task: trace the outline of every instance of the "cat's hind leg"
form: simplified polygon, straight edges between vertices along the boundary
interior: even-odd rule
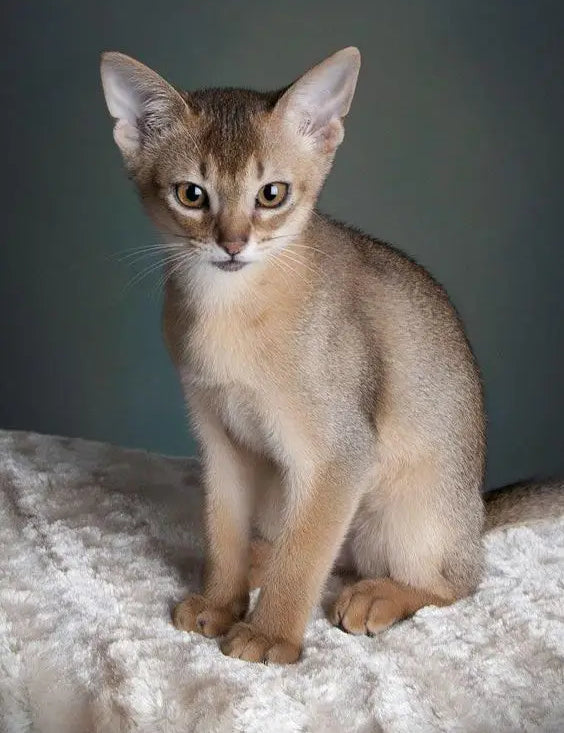
[[[387,482],[365,498],[351,526],[350,546],[356,571],[362,579],[345,587],[336,600],[329,614],[332,623],[352,634],[374,634],[407,617],[426,605],[445,606],[471,593],[479,580],[481,568],[481,545],[480,540],[481,506],[478,486],[458,490],[441,478],[434,469],[423,470],[420,465],[411,470],[403,470],[396,480]]]
[[[365,634],[372,635],[384,630],[396,622],[412,615],[425,605],[447,605],[455,599],[441,598],[429,592],[404,585],[390,578],[378,578],[361,580],[345,587],[337,599],[331,611],[330,620],[333,624],[352,634]]]

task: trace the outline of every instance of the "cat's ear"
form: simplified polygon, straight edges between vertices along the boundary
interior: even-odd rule
[[[111,116],[115,119],[114,138],[124,157],[128,159],[136,155],[142,145],[143,137],[166,127],[177,117],[187,111],[187,106],[177,91],[154,71],[128,56],[117,52],[107,52],[102,55],[101,64],[101,78],[107,106]]]
[[[300,134],[310,137],[323,151],[329,153],[333,152],[342,141],[344,132],[342,120],[348,112],[353,98],[360,66],[360,53],[356,47],[349,47],[337,52],[313,68],[291,85],[276,104],[275,113],[280,115],[297,129]]]

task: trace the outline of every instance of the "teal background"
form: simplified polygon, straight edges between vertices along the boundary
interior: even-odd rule
[[[564,150],[564,5],[560,2],[422,0],[418,2],[393,1],[175,2],[28,2],[4,4],[0,26],[2,98],[2,261],[0,269],[0,425],[98,439],[174,454],[193,453],[178,384],[161,342],[157,273],[128,288],[127,283],[140,270],[117,260],[124,251],[156,241],[122,169],[100,88],[98,62],[101,50],[121,50],[141,59],[177,84],[190,88],[208,85],[282,86],[330,53],[346,45],[357,44],[363,53],[363,67],[344,142],[321,200],[323,209],[403,248],[431,270],[446,287],[464,319],[484,375],[489,416],[490,486],[528,476],[564,473],[564,300],[562,293],[564,211],[563,192]]]

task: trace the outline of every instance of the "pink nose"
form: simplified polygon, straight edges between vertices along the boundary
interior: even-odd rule
[[[235,242],[223,242],[219,244],[229,255],[233,256],[239,254],[244,247],[245,243],[241,241]]]

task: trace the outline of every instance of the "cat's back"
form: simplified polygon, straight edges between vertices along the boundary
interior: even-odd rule
[[[483,429],[482,389],[478,369],[461,321],[444,288],[420,265],[394,247],[326,217],[318,221],[311,237],[312,245],[326,253],[319,255],[318,265],[324,269],[322,301],[330,304],[320,321],[326,320],[329,313],[341,332],[356,329],[358,342],[371,365],[371,369],[380,373],[380,391],[388,397],[384,401],[395,406],[410,405],[410,419],[417,413],[425,416],[424,423],[435,430],[437,421],[450,425],[454,433],[462,426],[464,433],[472,423],[470,431],[478,439],[471,441],[478,451]],[[339,357],[348,358],[344,352]]]

